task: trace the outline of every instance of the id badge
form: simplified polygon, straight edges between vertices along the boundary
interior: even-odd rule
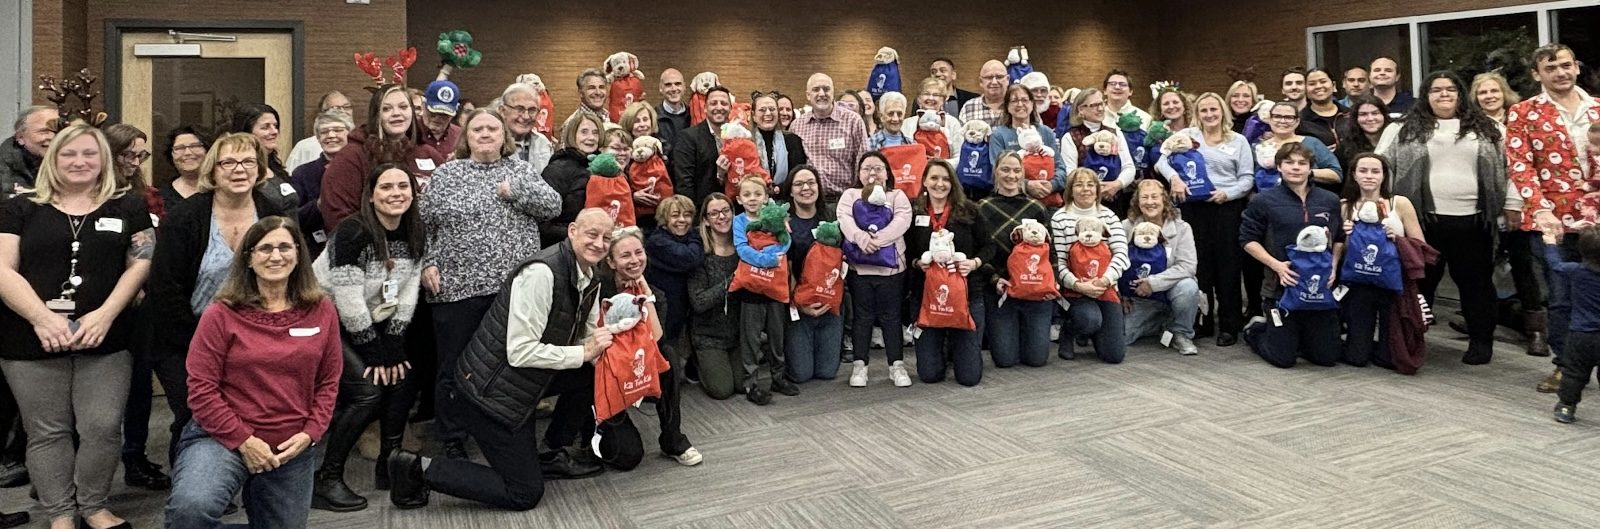
[[[53,312],[67,314],[75,312],[76,308],[75,301],[68,299],[53,299],[45,302],[47,308]]]
[[[395,279],[390,279],[383,282],[382,292],[382,296],[385,303],[396,303],[398,298],[399,281]]]

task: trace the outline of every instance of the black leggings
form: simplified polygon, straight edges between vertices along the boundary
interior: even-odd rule
[[[1208,304],[1217,308],[1209,314],[1214,314],[1218,332],[1237,333],[1242,326],[1243,308],[1241,273],[1243,253],[1238,244],[1240,224],[1246,200],[1234,200],[1223,204],[1203,203],[1187,203],[1180,206],[1184,219],[1193,227],[1198,260],[1197,279],[1201,292],[1208,296]]]
[[[1442,216],[1434,215],[1424,220],[1422,227],[1428,241],[1440,254],[1439,260],[1426,268],[1426,275],[1418,286],[1430,305],[1436,307],[1435,294],[1447,268],[1460,293],[1460,303],[1471,341],[1488,344],[1493,342],[1498,310],[1497,298],[1492,279],[1494,258],[1493,251],[1495,234],[1488,225],[1481,223],[1477,216]]]
[[[419,390],[415,375],[409,373],[397,383],[385,386],[378,385],[362,375],[367,368],[366,362],[354,351],[347,335],[343,340],[344,360],[337,405],[325,439],[327,445],[322,470],[341,469],[349,454],[368,424],[375,420],[380,420],[381,436],[384,444],[391,448],[399,446],[404,434],[411,408],[416,399]]]

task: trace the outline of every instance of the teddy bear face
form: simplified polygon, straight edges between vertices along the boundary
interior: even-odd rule
[[[929,247],[926,261],[932,263],[947,264],[956,259],[956,254],[953,233],[947,230],[940,230],[930,234]]]
[[[1047,233],[1047,229],[1040,223],[1032,219],[1023,219],[1019,225],[1012,230],[1012,239],[1014,243],[1019,242],[1032,245],[1041,245],[1045,243]]]
[[[659,139],[649,136],[641,136],[633,141],[631,153],[631,159],[640,161],[648,159],[654,156],[660,152],[662,147]]]
[[[645,318],[645,306],[646,298],[624,292],[613,295],[602,302],[602,308],[604,315],[603,319],[608,329],[615,333],[630,330]]]
[[[1037,152],[1043,148],[1043,143],[1042,139],[1037,131],[1031,128],[1025,128],[1018,131],[1018,141],[1019,145],[1024,151],[1031,152]]]
[[[1194,141],[1190,136],[1184,133],[1179,132],[1171,134],[1163,144],[1163,150],[1168,153],[1175,154],[1179,154],[1187,152],[1194,148]]]
[[[1377,203],[1372,201],[1362,201],[1357,208],[1356,213],[1357,220],[1368,223],[1376,223],[1381,220],[1379,215]]]
[[[925,110],[919,110],[920,115],[918,121],[918,126],[919,130],[930,131],[936,131],[942,129],[942,119],[940,113],[935,110]]]
[[[1101,156],[1110,156],[1115,154],[1115,146],[1116,138],[1115,133],[1108,130],[1102,130],[1085,137],[1083,141],[1084,145],[1092,147],[1095,152]]]
[[[731,121],[722,125],[721,133],[724,140],[728,139],[743,138],[747,139],[752,138],[752,133],[738,121]]]
[[[970,120],[963,127],[963,135],[966,141],[970,143],[986,143],[992,130],[988,124],[980,120]]]
[[[1099,245],[1103,240],[1105,228],[1103,221],[1096,217],[1086,216],[1077,218],[1075,235],[1078,243],[1088,247],[1093,247]]]
[[[1265,141],[1262,141],[1254,147],[1256,158],[1260,166],[1266,169],[1275,169],[1276,144]]]
[[[517,78],[517,82],[520,83],[526,84],[534,89],[537,93],[542,93],[546,92],[546,88],[540,76],[530,73],[528,74],[523,74]]]
[[[1299,232],[1297,239],[1296,249],[1306,252],[1320,253],[1327,250],[1328,242],[1328,233],[1326,228],[1318,226],[1308,226]]]
[[[1161,233],[1161,229],[1158,225],[1148,222],[1141,222],[1133,228],[1133,242],[1136,247],[1143,249],[1150,249],[1155,247],[1160,243]]]
[[[606,61],[605,66],[606,73],[614,79],[630,75],[633,70],[636,63],[636,59],[633,55],[626,52],[619,52],[611,55]]]
[[[710,89],[718,84],[718,79],[716,74],[711,72],[703,72],[692,78],[691,87],[697,94],[705,95]]]

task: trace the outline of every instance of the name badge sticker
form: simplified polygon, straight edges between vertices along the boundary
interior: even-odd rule
[[[101,218],[96,221],[95,225],[96,231],[122,233],[123,229],[123,221],[119,218]]]
[[[834,138],[829,140],[828,145],[828,149],[833,150],[837,150],[844,149],[846,142],[844,138]]]
[[[320,327],[313,327],[311,328],[292,328],[288,331],[291,337],[307,337],[314,336],[320,333],[321,331]]]
[[[422,158],[418,159],[415,159],[415,163],[418,169],[422,171],[433,171],[436,167],[436,166],[433,160],[428,158]]]
[[[914,222],[915,226],[920,227],[930,227],[930,217],[927,215],[916,215],[914,218]]]

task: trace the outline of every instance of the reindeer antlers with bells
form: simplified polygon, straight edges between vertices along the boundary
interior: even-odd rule
[[[76,73],[75,78],[62,79],[59,83],[53,76],[40,76],[39,89],[50,94],[45,97],[57,106],[59,117],[48,122],[50,130],[59,131],[76,122],[82,122],[90,126],[99,127],[107,118],[107,113],[94,111],[92,101],[101,94],[98,90],[90,91],[97,78],[85,68]],[[79,105],[77,109],[68,104],[69,96],[76,99]]]
[[[405,85],[405,73],[416,60],[416,49],[413,47],[398,51],[395,55],[379,59],[372,51],[365,54],[355,53],[354,59],[357,66],[372,78],[373,84],[365,88],[370,92],[375,93],[380,88],[389,83],[387,77],[389,72],[393,72],[393,84]]]

